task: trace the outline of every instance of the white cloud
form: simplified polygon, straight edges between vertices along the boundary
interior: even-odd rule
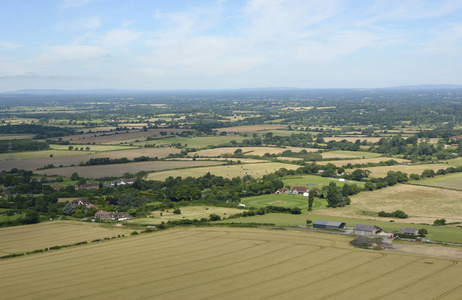
[[[420,44],[420,52],[426,54],[451,55],[449,56],[462,57],[462,23],[458,23],[456,24],[452,24],[444,28],[439,28],[432,33],[433,37],[431,41],[424,43]]]
[[[142,36],[143,33],[127,29],[114,29],[105,33],[97,42],[105,47],[121,47],[126,46],[130,44]]]
[[[0,49],[2,49],[13,50],[18,48],[22,46],[20,45],[15,43],[3,41],[0,41]]]

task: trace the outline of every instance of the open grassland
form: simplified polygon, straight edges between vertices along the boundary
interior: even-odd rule
[[[132,160],[137,157],[146,156],[152,158],[156,157],[163,158],[172,153],[178,153],[182,150],[171,148],[145,148],[141,149],[137,149],[113,151],[108,152],[92,153],[92,151],[56,150],[51,150],[31,152],[24,152],[23,160],[16,160],[16,158],[20,153],[14,155],[15,160],[9,161],[0,161],[0,170],[10,170],[13,168],[32,170],[43,167],[50,164],[57,166],[64,165],[62,166],[77,165],[82,162],[84,163],[93,158],[101,158],[108,157],[112,159],[119,158],[126,158]],[[51,153],[53,157],[43,154],[42,152]],[[67,156],[63,156],[55,155],[56,152],[62,155],[69,155]],[[40,154],[42,158],[39,157],[39,152]]]
[[[286,127],[288,126],[284,125],[283,125],[261,124],[263,125],[255,125],[237,126],[233,127],[217,128],[213,129],[217,131],[236,132],[245,133],[261,131],[268,131],[288,128]]]
[[[2,294],[8,298],[63,299],[115,299],[335,299],[409,299],[409,294],[415,299],[458,299],[461,287],[460,276],[462,268],[458,261],[439,257],[355,249],[348,245],[349,237],[308,232],[271,231],[262,229],[194,228],[186,230],[172,230],[90,245],[13,259],[0,262],[1,270]]]
[[[401,210],[408,214],[409,218],[400,220],[400,222],[413,223],[426,223],[433,224],[433,220],[443,218],[450,222],[462,222],[462,191],[447,190],[436,188],[420,186],[399,184],[394,186],[370,192],[362,192],[351,197],[351,205],[337,209],[328,209],[318,213],[340,216],[350,216],[359,217],[360,212],[378,212],[383,211],[390,212]],[[391,218],[383,218],[387,220]]]
[[[136,143],[141,145],[148,144],[174,144],[181,143],[182,145],[186,145],[190,148],[202,148],[214,145],[226,144],[232,141],[240,142],[247,138],[239,135],[233,135],[221,136],[210,136],[202,137],[186,138],[182,137],[176,138],[168,138],[151,141]]]
[[[140,224],[144,225],[151,224],[159,224],[163,221],[187,219],[193,220],[194,219],[209,218],[210,214],[214,214],[218,215],[222,218],[225,218],[231,215],[241,213],[247,210],[244,209],[230,208],[225,207],[205,206],[188,206],[184,207],[180,207],[181,214],[174,214],[173,209],[162,211],[156,211],[152,212],[150,216],[146,218],[132,219],[124,222],[130,224]]]
[[[317,162],[318,164],[323,165],[330,163],[331,163],[337,166],[341,166],[346,165],[349,163],[353,164],[353,165],[357,164],[378,163],[386,161],[393,159],[399,163],[409,163],[410,161],[408,160],[396,158],[379,157],[377,158],[355,159],[349,160],[341,160],[325,161],[321,161]]]
[[[308,197],[301,195],[295,195],[281,194],[279,195],[273,194],[269,195],[263,195],[251,197],[242,198],[240,203],[244,204],[248,207],[257,207],[257,208],[269,206],[276,206],[289,208],[298,207],[306,211],[308,203]],[[314,210],[325,208],[328,202],[325,199],[315,198],[312,208]]]
[[[180,176],[184,178],[189,176],[192,177],[201,177],[209,172],[212,174],[225,177],[225,178],[242,177],[246,175],[250,175],[255,178],[258,178],[282,168],[291,169],[297,169],[299,166],[289,164],[277,163],[257,163],[251,164],[230,165],[206,167],[200,168],[176,170],[157,172],[149,174],[147,178],[149,180],[164,180],[171,175],[172,177]]]
[[[0,228],[0,255],[4,255],[13,253],[24,252],[47,248],[58,245],[63,245],[86,241],[90,242],[92,240],[107,237],[111,237],[124,234],[127,235],[131,232],[124,228],[94,223],[67,221],[52,221],[37,224],[3,228]]]
[[[339,179],[319,176],[313,175],[303,175],[299,176],[295,175],[293,176],[287,176],[283,178],[283,181],[285,186],[289,185],[290,187],[297,186],[307,186],[308,189],[316,188],[320,189],[322,186],[327,185],[332,181],[336,183],[338,187],[343,187],[344,183],[352,184],[355,183],[359,187],[363,187],[365,183],[361,182],[353,181],[349,180],[341,181]]]
[[[140,162],[119,164],[101,165],[82,167],[74,167],[58,168],[43,170],[36,172],[39,174],[53,175],[70,176],[76,171],[81,176],[87,178],[119,177],[128,172],[129,173],[134,174],[141,171],[145,171],[149,172],[156,171],[177,169],[220,165],[224,163],[223,161],[148,161],[144,162]],[[175,173],[180,171],[172,171]]]
[[[389,222],[389,218],[370,217],[366,218],[341,216],[329,215],[325,214],[325,210],[320,209],[313,212],[308,212],[304,211],[300,214],[297,215],[284,213],[270,213],[259,216],[248,217],[233,219],[229,219],[218,221],[218,223],[268,223],[283,227],[305,227],[307,218],[312,221],[319,220],[345,222],[347,226],[352,229],[356,224],[376,225],[387,231],[400,231],[402,227],[426,228],[428,232],[427,238],[431,238],[431,240],[438,241],[458,243],[462,243],[462,229],[453,225],[440,227],[436,226],[416,224],[410,224],[400,219],[395,220],[397,223]],[[343,208],[337,208],[329,210],[339,210]]]
[[[126,145],[98,145],[84,144],[80,144],[82,145],[74,146],[79,148],[83,147],[84,148],[89,147],[91,152],[102,152],[111,151],[126,150],[137,149],[137,147]],[[65,150],[69,151],[70,152],[76,150],[71,150],[71,151],[68,150],[69,146],[70,145],[60,145],[52,144],[54,145],[50,145],[51,149],[56,150]]]
[[[339,141],[346,140],[353,143],[358,139],[362,141],[367,140],[367,142],[377,143],[382,137],[376,137],[358,136],[339,136],[337,137],[326,137],[324,138],[325,142],[334,141]]]
[[[409,175],[413,173],[421,175],[424,170],[429,169],[436,171],[440,169],[445,169],[449,167],[448,165],[444,164],[423,164],[419,165],[397,165],[389,166],[371,167],[365,168],[371,172],[370,177],[386,177],[389,171],[393,171],[395,172],[400,171]]]
[[[454,167],[457,166],[462,166],[462,157],[460,157],[458,158],[452,159],[444,161],[443,162],[448,164],[448,168],[450,166]]]
[[[451,174],[442,176],[438,176],[434,178],[427,179],[419,181],[414,181],[415,184],[428,186],[446,188],[453,189],[462,190],[462,173],[458,173],[454,174]]]
[[[58,158],[58,161],[60,158],[75,157],[80,157],[94,154],[97,152],[82,150],[84,151],[77,150],[79,151],[71,150],[72,151],[66,150],[43,150],[41,151],[33,151],[21,152],[13,153],[13,161],[32,160],[45,160],[49,159],[51,154],[53,157],[51,158]],[[2,163],[8,159],[8,153],[2,153],[0,156],[0,162]],[[40,166],[44,166],[41,163]]]

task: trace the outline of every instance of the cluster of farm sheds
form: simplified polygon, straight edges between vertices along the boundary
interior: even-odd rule
[[[348,229],[345,222],[328,221],[320,220],[316,220],[312,225],[313,229],[339,230],[343,230],[346,233],[354,234],[358,235],[379,236],[394,237],[394,233],[385,231],[381,228],[377,226],[373,225],[369,225],[357,224],[351,229],[351,228]],[[413,235],[417,236],[419,231],[415,228],[403,227],[400,231],[401,234]]]

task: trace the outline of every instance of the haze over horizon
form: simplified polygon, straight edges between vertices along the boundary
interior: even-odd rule
[[[26,0],[3,2],[0,16],[0,92],[27,89],[129,89],[152,90],[198,89],[222,89],[270,87],[325,88],[373,88],[427,84],[462,84],[462,2],[445,0],[364,1],[338,0],[329,1],[283,0],[215,0],[191,1],[183,0],[161,1],[137,0],[130,1],[88,0]]]

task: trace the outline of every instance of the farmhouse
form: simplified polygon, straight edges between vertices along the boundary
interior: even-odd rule
[[[414,235],[418,235],[418,230],[415,228],[413,228],[403,227],[400,232],[402,234]]]
[[[342,222],[328,221],[320,220],[316,220],[313,224],[313,228],[322,229],[337,229],[335,230],[345,229],[346,225],[346,223]]]
[[[274,193],[277,194],[287,194],[291,191],[289,189],[285,188],[281,188],[279,189]]]
[[[130,215],[128,213],[120,212],[115,212],[111,213],[104,211],[101,210],[96,213],[95,214],[95,218],[98,218],[102,220],[111,220],[122,221],[130,219]]]
[[[303,194],[308,192],[308,190],[306,186],[294,186],[292,189],[292,194]]]
[[[379,234],[383,231],[382,230],[380,227],[376,226],[359,224],[358,224],[356,224],[353,229],[353,234],[366,235],[374,235]]]
[[[120,185],[133,184],[135,182],[136,178],[128,178],[124,179],[118,180],[112,182],[111,184],[112,188],[114,186]]]
[[[107,220],[111,219],[111,213],[104,211],[101,210],[95,213],[95,218],[99,218],[103,220]]]

